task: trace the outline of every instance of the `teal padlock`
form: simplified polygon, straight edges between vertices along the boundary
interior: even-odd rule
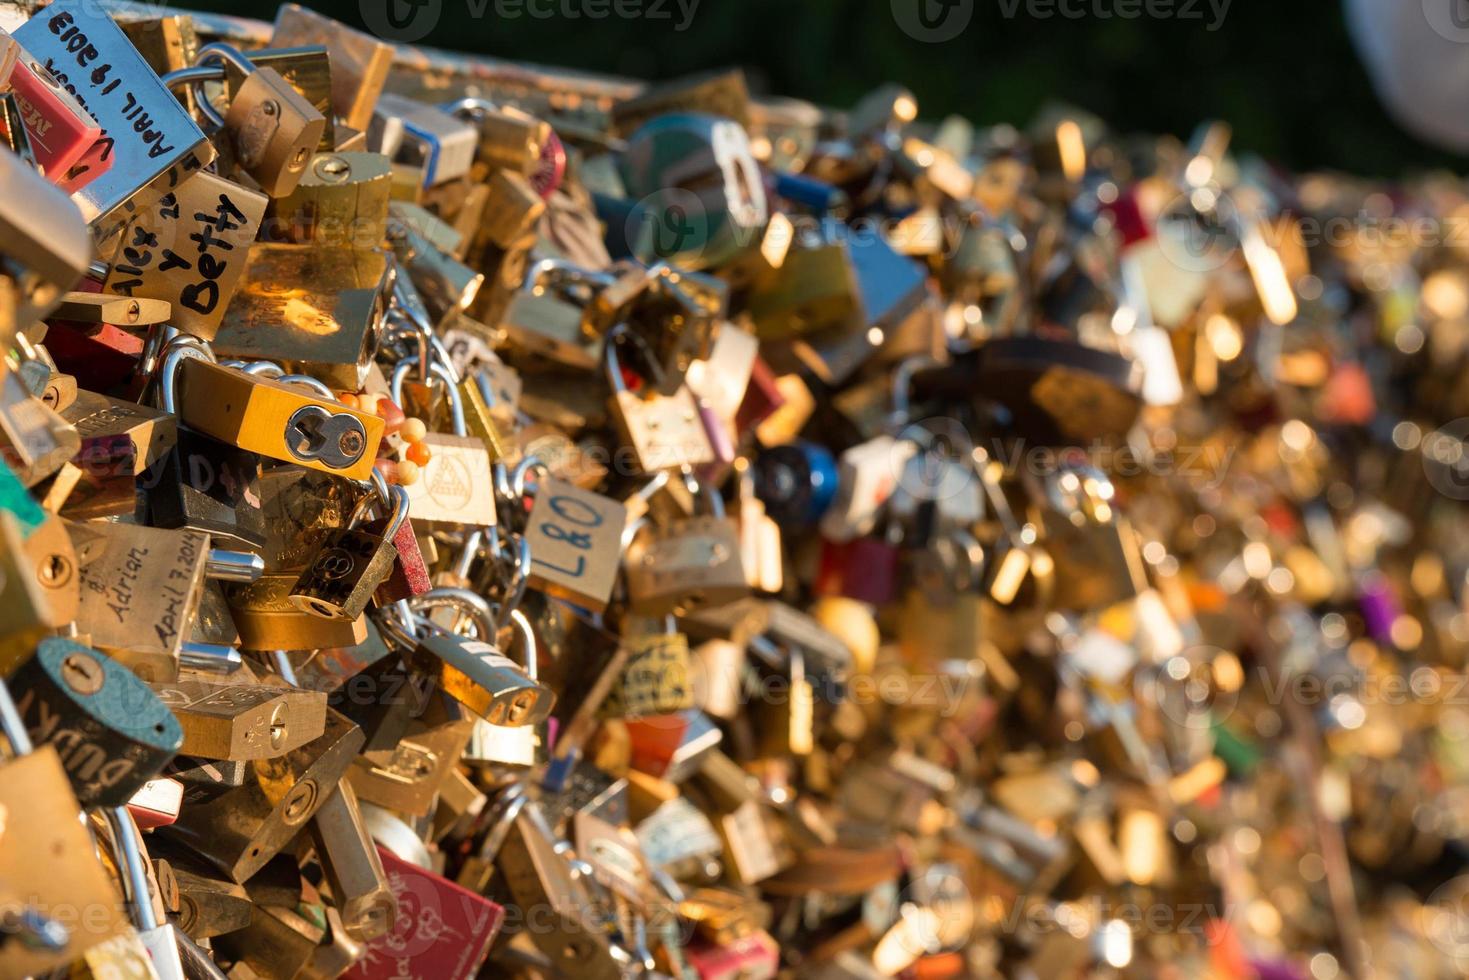
[[[619,161],[619,172],[630,200],[637,202],[627,220],[641,226],[627,229],[626,240],[643,261],[667,260],[689,268],[719,267],[759,241],[769,215],[765,187],[745,130],[732,120],[706,114],[674,113],[657,117],[639,128],[629,139]]]

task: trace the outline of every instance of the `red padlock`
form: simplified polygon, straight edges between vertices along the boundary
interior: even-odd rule
[[[900,557],[898,548],[884,539],[869,536],[856,538],[842,544],[823,539],[819,569],[814,585],[817,596],[845,596],[877,607],[896,601]]]
[[[365,956],[343,975],[351,980],[394,980],[409,977],[431,977],[446,980],[470,980],[478,974],[505,916],[503,907],[459,885],[414,864],[379,846],[378,850],[388,883],[397,901],[397,913],[389,932],[367,944]]]

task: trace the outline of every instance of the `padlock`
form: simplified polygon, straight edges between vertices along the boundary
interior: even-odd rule
[[[162,528],[182,528],[209,534],[212,539],[256,550],[266,543],[265,517],[260,505],[259,457],[254,453],[242,450],[187,428],[177,430],[172,444],[138,477],[136,484],[149,525]],[[174,417],[165,415],[171,429]]]
[[[529,586],[596,612],[606,608],[616,582],[622,547],[622,538],[627,511],[615,501],[550,477],[543,477],[534,491],[534,502],[526,521],[525,537],[530,546],[531,562],[526,578]]]
[[[651,473],[663,469],[699,466],[714,461],[714,454],[692,393],[685,385],[673,397],[655,393],[640,395],[628,390],[617,352],[618,343],[624,338],[636,342],[637,336],[621,324],[606,335],[603,342],[603,368],[612,392],[608,405],[609,413],[616,425],[623,444],[631,448],[637,465],[642,472]],[[655,378],[659,377],[659,367],[649,359],[645,359]]]
[[[267,200],[264,195],[203,170],[190,176],[151,205],[137,208],[115,244],[102,294],[167,302],[172,312],[169,321],[179,329],[205,339],[214,338],[247,270],[251,243],[260,231]]]
[[[293,3],[286,3],[278,8],[270,43],[271,48],[287,48],[305,45],[326,45],[331,68],[332,105],[335,113],[351,129],[365,131],[372,117],[372,108],[382,90],[392,64],[395,45]]]
[[[630,617],[624,622],[622,634],[628,653],[618,681],[613,687],[602,709],[612,717],[633,717],[670,714],[693,707],[693,692],[690,674],[690,655],[688,638],[674,628],[672,617],[666,617],[662,624],[640,617]]]
[[[446,632],[430,621],[421,623],[427,631],[415,640],[410,632],[399,637],[405,648],[404,661],[414,670],[434,679],[441,689],[473,713],[491,723],[513,727],[537,724],[548,716],[554,704],[555,695],[532,676],[536,663],[534,635],[523,616],[512,613],[511,622],[515,625],[527,666],[519,667],[490,642],[469,639]],[[434,595],[432,591],[417,601],[422,603]]]
[[[332,103],[332,83],[330,59],[327,47],[321,43],[300,46],[256,48],[250,51],[248,57],[257,68],[269,68],[275,71],[301,95],[325,119],[325,126],[317,150],[328,153],[338,145]],[[230,73],[225,79],[226,101],[233,101],[244,78]],[[197,53],[192,63],[197,63]]]
[[[164,410],[174,412],[187,426],[247,451],[356,480],[368,478],[384,428],[384,419],[303,392],[300,388],[207,361],[199,348],[182,345],[170,349],[161,361],[159,387]]]
[[[17,373],[7,371],[0,378],[0,454],[28,488],[55,474],[80,450],[81,438],[76,429],[29,392]]]
[[[446,783],[452,780],[458,760],[473,761],[465,747],[473,742],[473,729],[484,723],[466,717],[433,724],[411,719],[394,744],[385,748],[368,750],[354,762],[348,773],[348,779],[360,800],[415,818],[424,817],[432,812],[436,799]],[[408,688],[401,688],[403,700],[413,700]]]
[[[377,99],[371,122],[367,128],[369,145],[398,163],[421,169],[425,188],[464,178],[474,161],[480,137],[475,127],[438,107],[393,93],[385,93]]]
[[[257,582],[226,588],[226,596],[230,612],[238,629],[240,649],[267,651],[348,647],[362,642],[368,637],[366,617],[350,621],[331,619],[301,611],[292,600],[291,593],[300,576],[299,571],[265,574]]]
[[[345,246],[357,249],[371,249],[379,246],[386,234],[391,184],[391,165],[381,154],[362,152],[326,152],[316,154],[308,164],[293,193],[272,200],[263,241],[315,244],[324,247]]]
[[[214,337],[213,349],[218,357],[252,360],[264,357],[280,360],[287,369],[313,376],[340,389],[358,391],[365,382],[367,369],[378,346],[392,279],[388,259],[382,252],[352,248],[257,244],[250,247],[244,278]]]
[[[431,364],[432,377],[442,382],[449,395],[453,433],[429,433],[424,440],[432,455],[417,481],[408,487],[411,514],[426,523],[458,524],[473,527],[491,527],[497,523],[489,454],[482,440],[468,433],[461,392],[448,368],[440,362]],[[402,359],[394,372],[392,390],[393,401],[402,405],[404,386],[408,373],[418,362],[417,355]]]
[[[839,473],[836,461],[828,449],[820,444],[802,441],[797,443],[772,447],[756,456],[753,463],[756,495],[765,505],[768,514],[783,528],[800,528],[819,521],[832,504],[838,492]]]
[[[537,947],[561,969],[575,972],[576,976],[606,980],[614,980],[622,975],[622,965],[627,963],[627,953],[610,943],[584,882],[572,872],[565,858],[556,849],[552,832],[537,802],[528,799],[509,820],[509,830],[495,862],[516,905],[545,910],[549,917],[544,926],[526,930]]]
[[[291,590],[290,599],[301,611],[325,618],[348,622],[356,621],[363,613],[377,590],[391,575],[398,552],[386,532],[399,530],[390,525],[377,534],[360,528],[362,509],[360,504],[348,525],[328,532],[316,553]],[[361,499],[368,508],[378,501],[375,490]]]
[[[256,65],[235,47],[217,42],[201,46],[193,67],[164,75],[163,82],[171,87],[193,86],[196,107],[213,125],[225,131],[231,141],[234,164],[257,183],[268,197],[284,197],[294,190],[306,166],[321,143],[327,123],[321,112],[273,68]],[[229,96],[227,108],[222,116],[198,90],[205,79],[224,81]]]
[[[386,934],[393,925],[397,912],[397,899],[390,887],[376,848],[365,826],[352,786],[343,780],[311,820],[310,834],[330,885],[333,903],[340,915],[344,930],[354,939],[368,943]]]
[[[764,283],[750,297],[748,310],[760,339],[783,340],[814,333],[849,333],[860,326],[864,315],[856,269],[849,243],[841,239],[790,250],[769,283]]]
[[[146,681],[171,681],[177,677],[178,660],[187,629],[200,598],[208,555],[207,537],[196,532],[104,523],[69,523],[68,528],[75,550],[82,596],[76,622],[81,633],[90,637],[91,644],[114,658]]]
[[[247,881],[289,843],[323,804],[364,742],[362,732],[338,713],[328,710],[324,735],[278,758],[249,762],[244,784],[205,801],[185,805],[176,824],[156,831],[187,844],[238,883]]]
[[[13,36],[38,62],[51,65],[56,81],[72,93],[103,130],[103,149],[112,160],[110,167],[76,190],[72,199],[101,242],[129,220],[131,208],[149,206],[174,187],[186,173],[207,167],[216,155],[203,134],[109,15],[75,0],[68,0],[30,19],[16,29]]]
[[[752,243],[769,216],[764,184],[750,149],[747,134],[738,122],[698,113],[670,113],[650,120],[631,135],[617,163],[628,195],[646,204],[652,254],[642,258],[662,257],[692,268],[714,267],[733,258]]]
[[[69,194],[86,183],[86,172],[96,177],[112,163],[101,154],[89,152],[101,137],[101,129],[73,95],[62,86],[46,66],[38,62],[7,34],[8,86],[20,131],[9,130],[12,142],[23,142],[30,150],[37,169]],[[69,178],[81,181],[74,186],[67,186]],[[72,175],[74,167],[80,172]]]
[[[1137,597],[1147,586],[1138,542],[1129,521],[1118,512],[1114,486],[1107,476],[1094,468],[1065,465],[1046,481],[1047,498],[1052,505],[1044,511],[1047,549],[1058,565],[1052,603],[1063,609],[1095,609]]]
[[[741,543],[737,520],[725,516],[722,498],[706,488],[698,496],[709,501],[712,514],[679,520],[640,539],[635,529],[627,534],[626,563],[630,607],[645,615],[684,614],[703,605],[720,606],[748,596],[751,587],[741,559]]]
[[[55,746],[79,799],[88,806],[123,806],[147,781],[158,775],[180,747],[184,736],[178,721],[152,691],[123,667],[97,651],[61,638],[46,638],[39,643],[35,656],[12,675],[12,681],[23,693],[16,704],[34,743]]]
[[[65,771],[53,746],[34,750],[8,689],[0,682],[0,723],[14,756],[4,764],[3,794],[8,818],[6,839],[0,847],[0,869],[13,892],[24,897],[17,917],[21,936],[32,941],[9,942],[0,947],[0,969],[8,975],[25,976],[63,967],[99,945],[128,934],[128,925],[114,884],[97,857],[95,846]],[[96,917],[53,918],[53,913],[69,903],[96,902]],[[42,854],[50,856],[44,868],[36,866],[36,857]]]
[[[387,237],[397,259],[400,274],[406,274],[421,297],[433,324],[443,324],[469,309],[473,305],[485,278],[484,274],[468,267],[438,246],[409,222],[390,217],[387,229]]]
[[[574,289],[603,288],[612,282],[609,276],[554,260],[543,260],[525,273],[525,287],[510,294],[507,306],[498,320],[513,344],[571,367],[581,369],[594,369],[598,363],[594,335],[586,325],[586,303],[572,299]]]
[[[182,679],[169,683],[153,683],[152,689],[182,725],[183,741],[179,751],[198,758],[244,761],[279,757],[321,736],[325,726],[327,699],[325,693],[262,685],[236,685]]]

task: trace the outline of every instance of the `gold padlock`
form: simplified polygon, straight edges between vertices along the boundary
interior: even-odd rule
[[[199,347],[182,344],[171,347],[161,362],[159,390],[163,409],[174,413],[191,428],[250,452],[355,480],[369,478],[386,425],[382,418],[309,394],[299,386],[282,383],[214,363]]]
[[[201,112],[232,135],[236,165],[258,183],[269,197],[287,196],[294,190],[306,166],[321,143],[327,122],[321,113],[273,68],[258,67],[231,45],[212,43],[200,48],[195,67],[218,67],[218,72],[234,94],[222,118],[204,98],[197,101]]]
[[[609,403],[609,412],[616,423],[624,444],[632,449],[640,471],[651,473],[659,470],[699,466],[714,461],[715,455],[692,392],[686,385],[681,385],[672,396],[652,392],[647,395],[636,394],[627,388],[616,349],[618,342],[625,337],[636,343],[637,338],[626,326],[618,325],[604,337],[603,365],[612,393]],[[659,368],[652,358],[644,358],[655,377],[662,377]]]

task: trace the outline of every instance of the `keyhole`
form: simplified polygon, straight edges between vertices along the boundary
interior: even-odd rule
[[[276,707],[271,717],[269,729],[269,737],[271,746],[278,749],[284,743],[288,730],[288,725],[285,715],[285,705],[281,704]]]
[[[38,569],[38,576],[42,585],[49,589],[54,589],[64,586],[69,583],[72,577],[72,563],[60,554],[53,554],[48,556],[43,560]]]

